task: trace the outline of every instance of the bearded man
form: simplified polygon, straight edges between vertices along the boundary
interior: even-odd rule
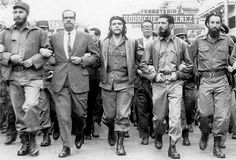
[[[39,151],[36,141],[36,133],[38,130],[41,123],[41,113],[43,112],[39,105],[40,101],[40,94],[43,87],[42,72],[42,68],[48,59],[43,57],[39,52],[40,49],[49,49],[51,48],[49,38],[45,32],[39,28],[30,26],[27,20],[29,13],[30,9],[29,5],[23,2],[16,2],[13,8],[13,15],[15,24],[8,28],[8,27],[3,30],[0,35],[0,44],[6,47],[6,50],[0,54],[0,58],[2,66],[2,76],[8,81],[9,85],[9,92],[13,107],[15,112],[16,118],[16,128],[20,136],[22,145],[21,149],[17,153],[18,156],[21,156],[29,154],[33,156],[38,155]],[[51,52],[52,51],[48,50],[48,55],[51,56]]]
[[[175,146],[178,140],[180,139],[182,130],[181,125],[181,108],[182,98],[183,84],[182,77],[187,74],[182,71],[191,72],[192,68],[189,64],[188,54],[187,49],[187,43],[179,38],[172,34],[172,30],[174,26],[174,18],[170,15],[164,14],[159,16],[158,22],[159,34],[157,38],[149,43],[145,45],[145,50],[139,67],[145,77],[152,81],[153,103],[153,126],[155,134],[155,146],[157,149],[161,149],[163,144],[162,139],[162,135],[165,134],[167,127],[167,123],[165,119],[168,115],[169,121],[169,129],[168,134],[170,137],[169,145],[168,156],[175,159],[180,159],[180,154],[176,150]],[[179,69],[182,67],[183,71]]]
[[[229,104],[230,94],[229,83],[227,79],[226,72],[229,62],[228,63],[229,58],[234,46],[232,39],[228,35],[222,34],[220,30],[222,25],[222,16],[215,14],[211,14],[206,17],[205,24],[208,29],[208,34],[198,37],[192,44],[189,48],[190,57],[193,63],[195,59],[197,63],[197,70],[200,76],[199,93],[198,102],[198,106],[200,113],[200,123],[201,137],[200,141],[199,146],[201,150],[206,150],[209,134],[211,132],[212,132],[214,139],[213,155],[219,158],[225,158],[225,154],[220,149],[221,136],[225,135],[227,131],[229,122]]]

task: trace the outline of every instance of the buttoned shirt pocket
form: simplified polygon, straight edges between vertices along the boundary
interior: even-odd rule
[[[199,58],[202,59],[207,59],[211,57],[209,57],[210,55],[210,50],[209,46],[203,46],[205,45],[199,47]]]
[[[228,59],[228,49],[227,45],[222,45],[224,46],[221,45],[217,47],[217,58],[224,60]]]

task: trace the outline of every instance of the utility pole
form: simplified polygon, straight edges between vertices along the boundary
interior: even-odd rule
[[[224,0],[224,16],[225,22],[224,22],[227,27],[228,25],[228,16],[229,18],[228,13],[228,0]]]

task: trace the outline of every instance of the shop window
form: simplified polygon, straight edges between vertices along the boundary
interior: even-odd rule
[[[231,17],[229,19],[229,28],[234,28],[236,26],[235,21],[235,16]]]

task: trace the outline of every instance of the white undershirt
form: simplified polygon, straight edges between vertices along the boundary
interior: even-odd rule
[[[144,37],[143,38],[143,45],[145,48],[145,46],[149,41],[153,40],[153,36],[149,37],[148,39]]]
[[[67,59],[69,59],[68,48],[67,44],[68,42],[68,33],[65,29],[64,34],[64,48],[66,55]],[[72,49],[73,47],[75,38],[76,34],[76,33],[75,29],[70,32],[71,42],[70,40],[71,44],[72,45],[70,45]]]

